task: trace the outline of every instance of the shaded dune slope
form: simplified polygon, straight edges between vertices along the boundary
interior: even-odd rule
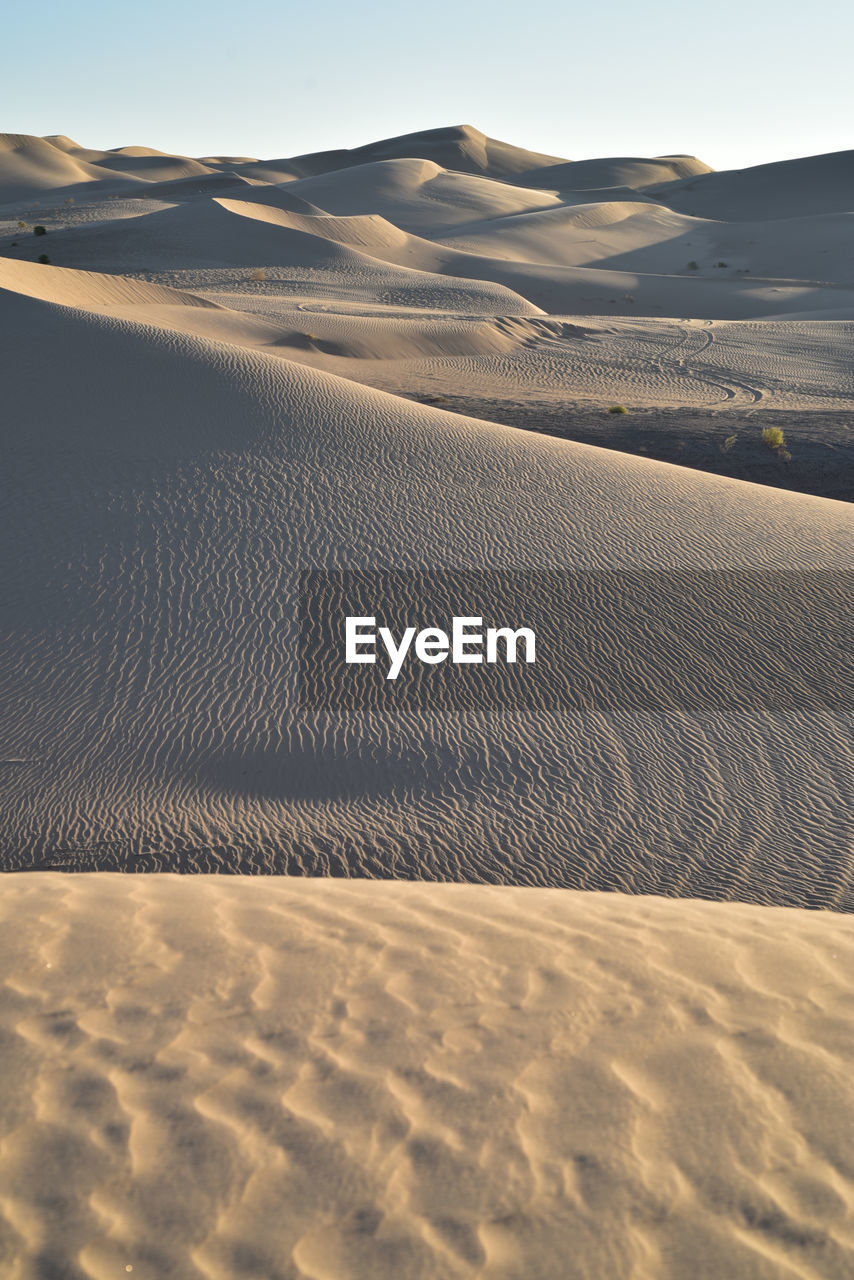
[[[810,670],[830,660],[851,599],[846,578],[854,538],[848,508],[475,422],[396,399],[285,360],[111,315],[8,293],[1,300],[11,338],[2,355],[9,407],[4,442],[5,504],[2,770],[5,866],[255,869],[551,884],[833,906],[850,905],[853,774],[846,686],[831,707],[810,697]],[[569,712],[452,703],[435,715],[299,697],[294,651],[299,568],[438,566],[504,570],[508,611],[525,607],[520,569],[656,570],[638,581],[633,602],[650,691],[671,689],[673,660],[665,633],[658,634],[663,572],[674,623],[697,637],[696,679],[733,688],[734,708],[665,718],[595,701]],[[705,599],[702,575],[709,566],[742,570],[748,600],[722,612]],[[620,655],[624,620],[607,590],[604,605],[585,597],[585,625]],[[749,604],[750,576],[790,572],[783,611],[766,592]],[[763,672],[766,652],[780,696],[757,706],[740,672]]]
[[[563,163],[529,170],[513,177],[521,185],[540,185],[560,190],[579,191],[592,188],[625,187],[640,191],[647,187],[686,180],[711,172],[709,166],[693,156],[668,156],[652,158],[607,158]]]
[[[292,163],[307,176],[381,161],[399,159],[415,156],[459,172],[483,174],[498,178],[508,177],[537,168],[546,168],[564,163],[559,158],[533,152],[490,138],[471,126],[464,125],[416,132],[375,142],[350,150],[339,150],[296,156]]]
[[[854,151],[844,151],[753,166],[744,169],[700,174],[664,188],[651,189],[650,193],[663,196],[672,207],[715,219],[736,220],[792,218],[815,214],[851,211],[854,207]]]
[[[471,175],[447,170],[429,160],[414,158],[367,163],[349,170],[308,178],[294,184],[294,192],[332,214],[382,214],[408,231],[419,232],[427,230],[438,236],[444,230],[485,217],[492,218],[557,205],[561,202],[555,191],[518,186],[482,175]]]

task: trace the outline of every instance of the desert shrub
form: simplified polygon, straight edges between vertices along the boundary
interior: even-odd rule
[[[253,270],[249,278],[252,281],[262,282],[266,281],[266,272],[265,268],[258,268]]]
[[[723,261],[719,261],[716,265],[716,267],[721,268],[727,268],[729,264]]]
[[[691,260],[687,265],[687,270],[695,271],[699,269],[697,261]]]
[[[46,228],[42,225],[36,225],[33,229],[33,234],[36,236],[42,236],[47,234]]]
[[[28,224],[23,220],[18,220],[17,227],[22,230],[27,228]]]
[[[613,414],[625,414],[629,412],[623,404],[616,404],[608,407],[608,413]]]
[[[74,198],[72,197],[68,197],[65,202],[66,206],[72,206],[74,203]]]
[[[49,264],[50,262],[49,256],[46,254],[42,254],[38,257],[37,261],[42,264]]]
[[[787,463],[792,461],[792,454],[785,448],[781,448],[776,451],[778,458]]]
[[[762,441],[768,448],[775,451],[785,447],[784,435],[781,429],[777,427],[769,427],[762,430]]]
[[[724,442],[722,448],[724,452],[729,452],[734,446],[737,440],[737,435],[734,434],[727,437]]]

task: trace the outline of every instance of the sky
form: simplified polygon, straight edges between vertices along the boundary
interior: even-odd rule
[[[708,5],[679,0],[514,1],[436,0],[418,7],[375,0],[295,4],[290,0],[209,0],[204,4],[155,0],[130,7],[107,0],[41,0],[38,6],[14,5],[4,15],[0,70],[0,132],[68,135],[84,146],[101,149],[137,144],[188,155],[244,155],[270,159],[341,147],[440,125],[471,124],[493,137],[567,159],[690,153],[719,170],[854,147],[853,5],[848,1],[718,0]]]

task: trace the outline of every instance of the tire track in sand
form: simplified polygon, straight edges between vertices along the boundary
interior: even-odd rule
[[[699,368],[696,361],[715,343],[714,321],[701,321],[702,328],[698,327],[696,321],[679,322],[676,347],[656,357],[653,363],[656,369],[666,376],[676,374],[694,376],[699,380],[723,392],[723,397],[718,403],[733,407],[758,404],[764,399],[764,392],[743,379],[736,378],[729,369],[726,374],[713,372],[706,363]]]

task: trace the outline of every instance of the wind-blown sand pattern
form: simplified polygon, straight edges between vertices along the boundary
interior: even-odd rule
[[[689,155],[572,161],[528,152],[463,126],[290,159],[173,156],[145,147],[93,151],[63,136],[0,141],[0,360],[4,404],[0,504],[0,867],[7,872],[0,904],[0,1260],[11,1280],[216,1279],[474,1277],[642,1280],[850,1276],[854,1270],[850,986],[854,892],[854,400],[851,152],[720,174]],[[463,575],[490,582],[515,625],[530,607],[568,640],[566,668],[543,656],[536,697],[516,697],[518,667],[496,670],[491,687],[458,681],[364,697],[300,645],[343,607],[345,570],[380,574],[376,605],[417,615],[429,594],[451,614]]]
[[[15,1262],[7,1276],[104,1280],[133,1268],[134,1280],[273,1280],[381,1277],[635,1277],[640,1280],[849,1276],[854,1262],[854,1171],[850,1124],[854,1046],[850,1034],[851,921],[823,913],[546,890],[279,880],[29,874],[9,879],[2,899],[0,1030],[9,1080],[0,1103],[0,1241]]]
[[[797,690],[827,616],[847,626],[854,531],[850,507],[469,420],[401,399],[214,335],[228,311],[181,302],[160,287],[18,263],[6,269],[19,289],[2,297],[9,333],[1,358],[13,413],[5,453],[6,552],[3,727],[4,861],[9,868],[258,870],[500,881],[699,895],[845,908],[850,902],[854,761],[850,740],[851,670],[842,662],[835,706],[816,706]],[[363,717],[345,705],[315,712],[297,701],[295,615],[300,568],[485,568],[662,571],[725,691],[719,715],[668,720],[594,705],[581,717],[462,706],[445,715]],[[762,575],[796,571],[790,612],[757,604],[751,617],[714,612],[694,571],[712,568]],[[726,705],[738,671],[759,650],[778,671],[783,707]],[[649,705],[674,683],[674,659],[658,627],[660,585],[647,587],[648,633],[639,642],[657,652]],[[619,609],[590,619],[608,642],[623,646]],[[60,302],[31,296],[53,276]],[[491,341],[499,347],[509,336],[493,324]]]

